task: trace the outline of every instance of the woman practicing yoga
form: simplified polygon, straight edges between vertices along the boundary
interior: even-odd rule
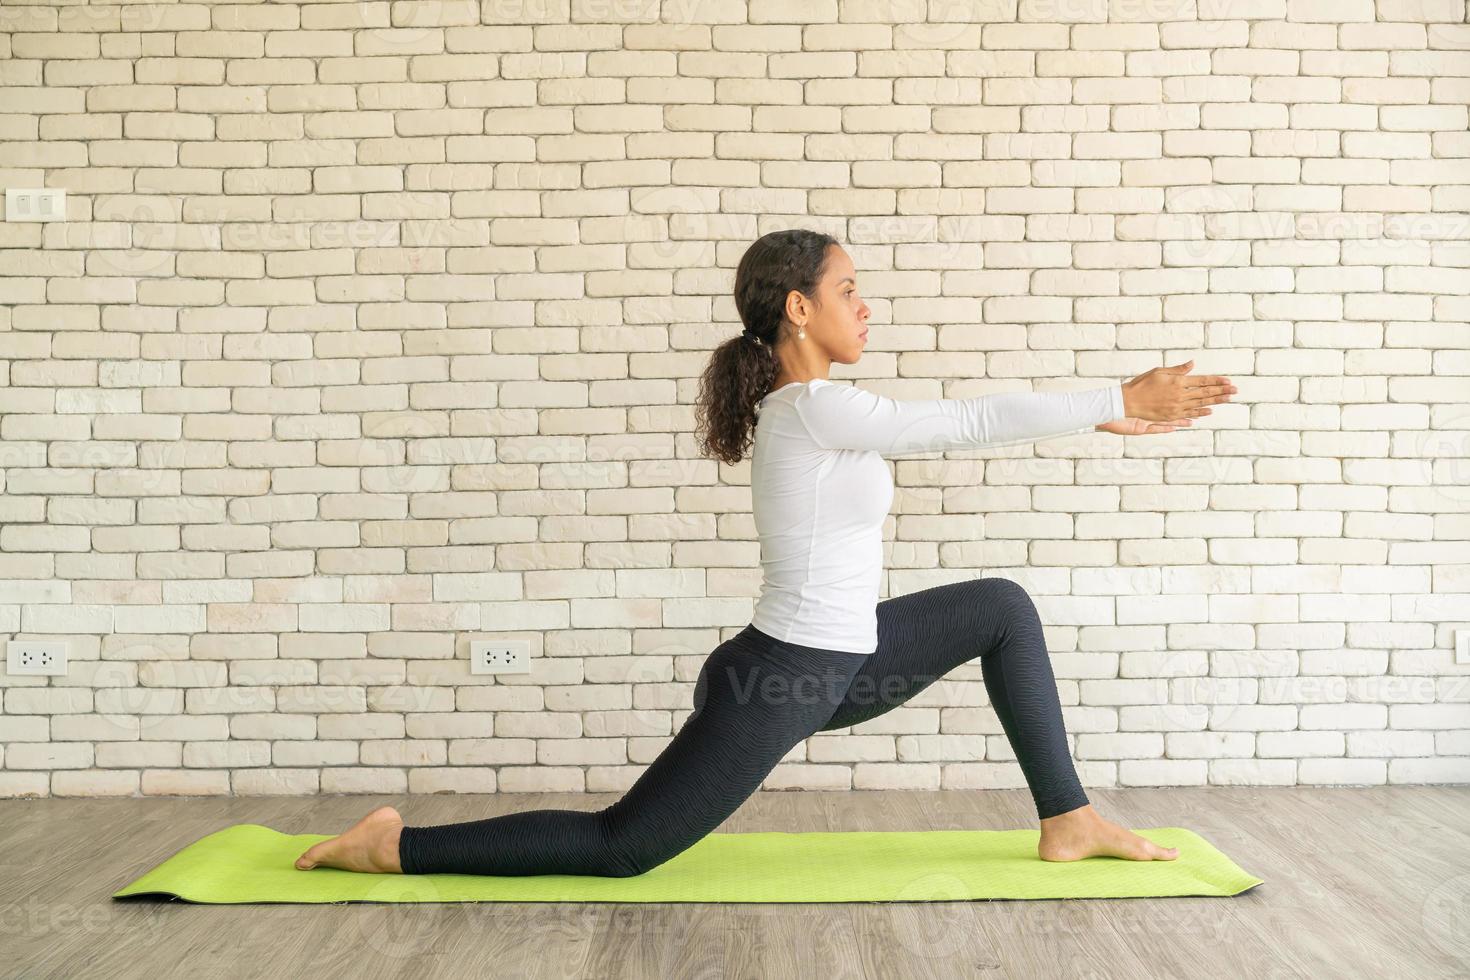
[[[949,671],[979,657],[987,693],[1029,786],[1040,821],[1039,858],[1059,862],[1101,855],[1137,860],[1172,860],[1178,855],[1096,814],[1075,773],[1039,613],[1023,587],[1010,580],[984,577],[879,600],[883,521],[892,503],[893,484],[882,457],[1027,442],[1096,429],[1121,435],[1160,433],[1186,426],[1237,391],[1227,377],[1186,375],[1193,362],[1155,368],[1121,385],[1071,392],[1004,392],[964,399],[896,400],[827,380],[831,363],[856,364],[866,343],[869,308],[859,297],[853,262],[832,236],[805,230],[785,230],[762,236],[742,255],[733,294],[745,331],[716,350],[703,376],[697,408],[705,454],[733,465],[752,442],[751,482],[764,582],[749,625],[713,649],[696,677],[692,712],[669,743],[619,800],[600,810],[538,809],[440,826],[406,826],[394,807],[378,807],[343,834],[314,845],[297,858],[296,868],[331,867],[360,872],[631,876],[653,869],[711,833],[752,794],[783,756],[813,733],[857,725],[907,701]]]

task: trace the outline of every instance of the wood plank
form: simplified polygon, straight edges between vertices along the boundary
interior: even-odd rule
[[[112,902],[109,893],[203,835],[239,822],[259,823],[287,833],[337,833],[383,802],[394,802],[412,825],[449,823],[538,808],[599,809],[619,794],[495,794],[399,798],[372,796],[0,800],[0,886],[5,892],[5,970],[28,976],[138,977],[189,972],[238,976],[296,975],[307,962],[316,973],[415,978],[482,974],[533,977],[762,976],[885,977],[1132,975],[1146,976],[1363,975],[1466,976],[1470,953],[1462,926],[1470,882],[1470,786],[1246,787],[1089,789],[1097,812],[1128,827],[1189,826],[1267,883],[1238,897],[1109,900],[734,904],[496,903],[207,906],[153,899]],[[723,833],[766,830],[1003,829],[1038,826],[1026,791],[757,792],[719,828]]]

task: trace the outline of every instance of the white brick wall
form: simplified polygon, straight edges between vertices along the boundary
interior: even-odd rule
[[[1190,430],[1139,440],[1100,435],[981,453],[896,461],[884,596],[992,573],[1021,581],[1042,610],[1078,768],[1088,786],[1470,782],[1470,667],[1454,663],[1453,630],[1470,627],[1470,32],[1463,0],[1001,0],[972,3],[814,2],[83,4],[37,0],[0,5],[0,174],[6,187],[65,187],[67,223],[0,225],[0,637],[66,638],[74,663],[66,679],[0,677],[0,796],[626,789],[684,720],[702,658],[747,623],[760,580],[746,464],[724,468],[694,452],[692,399],[707,352],[739,328],[729,290],[740,253],[760,233],[802,223],[838,235],[860,268],[876,330],[862,363],[832,372],[896,397],[957,397],[1062,378],[1109,382],[1193,357],[1198,372],[1230,375],[1241,394]],[[819,789],[1024,786],[974,662],[885,717],[796,746],[765,785]],[[468,641],[509,635],[532,640],[530,676],[470,676]]]

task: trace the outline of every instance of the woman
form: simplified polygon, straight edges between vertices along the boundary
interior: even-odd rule
[[[983,577],[877,601],[881,571],[881,529],[894,489],[882,456],[1011,444],[1095,429],[1126,436],[1169,431],[1205,414],[1236,391],[1227,378],[1184,374],[1192,362],[1154,369],[1123,384],[1072,393],[993,393],[975,398],[899,401],[828,380],[830,365],[857,363],[867,337],[868,306],[859,298],[853,262],[833,237],[804,229],[765,234],[746,251],[737,270],[733,297],[746,330],[717,349],[703,376],[697,411],[705,454],[737,464],[753,440],[752,487],[764,579],[750,625],[712,650],[696,679],[691,716],[622,798],[600,811],[533,810],[442,826],[406,827],[394,807],[379,807],[345,833],[309,848],[295,863],[302,870],[323,866],[369,872],[505,875],[572,874],[625,877],[644,873],[693,845],[731,815],[790,750],[813,733],[856,725],[905,702],[945,673],[978,657],[988,694],[1031,790],[1040,822],[1039,858],[1062,862],[1103,854],[1133,860],[1173,860],[1178,849],[1160,847],[1095,813],[1074,771],[1039,615],[1024,589],[1010,580]]]

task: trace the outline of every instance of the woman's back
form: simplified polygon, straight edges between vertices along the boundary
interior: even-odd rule
[[[875,608],[880,590],[882,558],[882,522],[891,508],[894,488],[887,465],[878,452],[824,448],[815,441],[802,416],[816,388],[833,384],[823,379],[797,382],[771,392],[761,401],[752,459],[752,498],[764,579],[751,621],[757,628],[777,639],[833,650],[869,653],[876,648]]]

